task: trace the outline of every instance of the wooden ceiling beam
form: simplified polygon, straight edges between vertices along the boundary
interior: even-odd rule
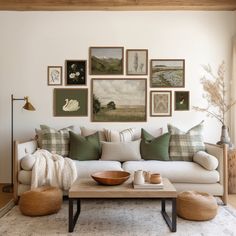
[[[3,11],[66,11],[89,10],[219,10],[232,11],[236,10],[236,0],[0,0],[0,10]]]

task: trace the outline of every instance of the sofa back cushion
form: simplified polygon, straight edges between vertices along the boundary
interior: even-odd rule
[[[178,161],[193,161],[193,154],[199,151],[205,151],[205,147],[203,138],[202,134],[203,126],[203,120],[202,122],[192,128],[186,132],[184,132],[175,127],[175,126],[168,124],[168,130],[171,135],[170,140],[170,156],[171,160]]]
[[[141,160],[140,149],[140,140],[135,140],[137,141],[123,142],[102,142],[102,151],[101,160],[119,161],[123,162],[126,161],[137,161]]]
[[[158,137],[154,138],[153,136],[143,129],[142,130],[141,136],[142,138],[140,147],[141,153],[142,158],[146,160],[159,160],[168,161],[169,159],[169,146],[170,134],[168,133],[166,133]]]
[[[100,141],[106,141],[106,139],[105,132],[101,130],[97,130],[84,127],[80,127],[81,133],[81,135],[85,137],[93,134],[97,132],[98,132]]]
[[[48,150],[50,152],[54,152],[59,155],[66,156],[68,156],[69,152],[69,131],[73,131],[72,130],[73,127],[69,127],[58,130],[51,128],[47,126],[40,126],[41,128],[40,134],[41,140],[41,148],[44,149]]]
[[[83,161],[86,160],[97,160],[100,158],[101,148],[100,142],[99,139],[99,135],[97,131],[95,134],[94,134],[84,137],[71,131],[69,132],[70,138],[70,149],[69,156],[71,159]]]
[[[107,142],[129,142],[134,140],[135,136],[135,129],[133,128],[130,128],[120,131],[105,129],[104,130]]]

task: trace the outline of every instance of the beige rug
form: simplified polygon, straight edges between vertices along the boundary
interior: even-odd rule
[[[178,218],[177,223],[177,233],[171,233],[160,213],[160,202],[157,200],[124,200],[117,199],[113,200],[82,200],[82,206],[81,213],[73,233],[68,234],[68,202],[64,201],[62,208],[57,214],[41,217],[31,217],[23,216],[20,212],[18,206],[16,206],[4,216],[0,220],[0,236],[11,236],[20,235],[24,236],[37,235],[59,235],[102,236],[155,236],[175,235],[188,236],[236,236],[236,209],[229,206],[219,206],[218,214],[213,220],[204,222],[196,222],[188,221]]]

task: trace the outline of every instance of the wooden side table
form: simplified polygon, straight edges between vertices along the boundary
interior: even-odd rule
[[[229,149],[228,152],[228,192],[231,194],[236,193],[236,149]]]

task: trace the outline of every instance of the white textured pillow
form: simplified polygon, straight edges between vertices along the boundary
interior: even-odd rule
[[[35,157],[32,155],[28,154],[20,160],[22,161],[20,162],[21,166],[22,169],[27,171],[31,171],[34,165],[35,161]]]
[[[135,129],[133,128],[130,128],[123,130],[119,132],[119,131],[104,129],[105,134],[107,142],[126,142],[133,141],[135,137]]]
[[[101,160],[118,161],[124,162],[125,161],[134,161],[141,160],[140,149],[140,141],[142,140],[135,140],[137,141],[125,142],[103,142],[102,145],[102,153]]]
[[[215,170],[218,166],[218,159],[214,156],[209,154],[204,151],[199,151],[195,153],[193,157],[193,161],[197,163],[206,169],[212,171],[210,170]]]
[[[91,129],[84,127],[80,127],[81,133],[82,136],[85,137],[89,136],[96,133],[97,132],[98,132],[100,141],[106,141],[106,139],[105,132],[100,130],[99,131],[97,130]]]

